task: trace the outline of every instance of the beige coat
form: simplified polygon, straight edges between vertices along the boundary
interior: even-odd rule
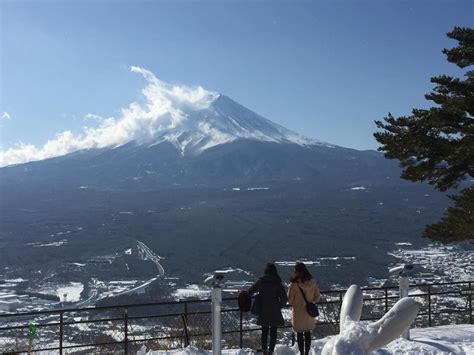
[[[308,314],[306,310],[306,304],[304,299],[298,286],[302,288],[308,301],[313,303],[319,301],[320,297],[320,292],[315,280],[310,280],[303,283],[300,282],[296,283],[290,283],[288,291],[288,301],[292,308],[292,324],[294,331],[299,332],[309,331],[315,328],[315,319]]]

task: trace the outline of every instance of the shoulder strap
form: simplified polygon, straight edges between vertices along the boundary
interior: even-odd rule
[[[303,290],[299,285],[298,287],[300,290],[306,304],[308,303],[307,299]]]

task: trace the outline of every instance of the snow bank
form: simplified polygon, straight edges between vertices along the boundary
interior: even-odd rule
[[[453,325],[428,328],[416,328],[411,330],[411,341],[399,338],[395,340],[386,346],[372,353],[373,355],[404,354],[447,354],[451,353],[460,354],[474,354],[474,325]],[[184,349],[169,351],[147,351],[143,349],[136,354],[138,355],[173,355],[196,354],[208,355],[213,352],[203,350],[193,347],[189,347]],[[284,345],[277,345],[275,351],[275,355],[288,355],[299,354],[297,347],[291,347]],[[312,350],[310,354],[317,355],[321,354],[322,349],[326,342],[334,337],[329,337],[321,339],[314,340],[312,344]],[[245,349],[224,349],[221,354],[232,355],[254,354],[255,350]]]
[[[399,353],[424,354],[446,354],[450,353],[459,354],[474,354],[474,325],[456,325],[442,326],[430,328],[416,328],[411,330],[411,340],[399,339],[395,340],[384,348],[379,350],[374,354]]]

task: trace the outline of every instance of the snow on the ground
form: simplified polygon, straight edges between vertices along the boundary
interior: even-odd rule
[[[461,325],[453,325],[428,328],[416,328],[411,330],[411,340],[397,339],[386,346],[372,353],[377,355],[400,354],[423,354],[427,355],[442,354],[474,354],[474,325],[463,324]],[[136,355],[162,355],[211,354],[212,352],[203,350],[193,347],[169,351],[147,351],[143,348]],[[275,355],[287,355],[300,354],[296,345],[292,347],[284,345],[277,345],[275,351]],[[316,355],[320,354],[324,345],[331,337],[320,339],[312,341],[312,350],[310,354]],[[249,349],[224,349],[221,354],[232,355],[254,354],[255,352]]]
[[[466,281],[471,280],[474,273],[473,253],[474,249],[471,243],[461,243],[450,245],[432,244],[420,249],[415,249],[406,244],[405,246],[398,242],[399,249],[386,253],[396,258],[402,263],[411,264],[415,265],[424,269],[424,274],[411,274],[420,282],[437,282]]]
[[[67,243],[69,241],[66,239],[62,239],[62,240],[54,242],[38,242],[26,243],[26,245],[31,246],[36,248],[39,247],[58,247],[62,245]]]
[[[80,295],[84,288],[83,284],[79,282],[71,282],[67,285],[65,285],[57,288],[56,292],[61,302],[67,301],[72,302],[76,302],[80,300]]]
[[[375,354],[400,353],[423,354],[474,354],[474,325],[449,325],[430,328],[419,328],[411,330],[411,341],[400,339],[395,340],[386,347],[384,351],[380,350]]]
[[[206,287],[203,287],[198,285],[192,284],[193,285],[188,285],[184,288],[180,288],[176,290],[173,294],[174,298],[178,299],[182,299],[194,297],[199,298],[206,298],[210,297],[210,289]]]

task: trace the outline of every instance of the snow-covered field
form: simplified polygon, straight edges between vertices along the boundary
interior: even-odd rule
[[[397,339],[383,348],[372,353],[377,355],[396,354],[474,354],[474,325],[450,325],[430,328],[417,328],[411,330],[411,340]],[[136,355],[159,355],[210,354],[211,352],[202,350],[194,347],[189,347],[183,350],[163,351],[147,351],[143,348]],[[278,345],[275,351],[275,355],[287,355],[300,354],[296,346],[293,347]],[[313,341],[311,354],[315,355],[320,354],[324,345],[331,337],[325,338]],[[248,349],[228,349],[222,351],[222,354],[232,355],[251,354],[256,353],[252,350]]]
[[[418,283],[464,281],[472,280],[474,273],[474,253],[471,243],[462,243],[450,245],[431,244],[420,249],[415,249],[408,243],[397,243],[398,248],[388,254],[398,259],[402,263],[413,264],[422,270],[415,275]]]
[[[76,302],[80,300],[80,295],[84,288],[83,284],[79,282],[71,282],[67,285],[64,285],[60,287],[59,286],[56,292],[61,302],[65,302],[67,301],[72,302]]]

